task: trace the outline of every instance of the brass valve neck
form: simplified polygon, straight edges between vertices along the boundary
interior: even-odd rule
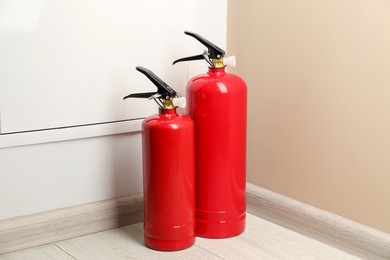
[[[165,99],[162,100],[163,105],[164,109],[169,110],[173,109],[176,107],[173,104],[173,99],[171,96],[171,98],[167,100]]]
[[[223,59],[224,58],[219,58],[221,59],[212,59],[212,62],[214,66],[214,68],[223,68],[227,66],[225,64],[224,66]]]

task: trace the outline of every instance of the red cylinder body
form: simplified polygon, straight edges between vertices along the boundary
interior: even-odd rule
[[[222,238],[234,236],[243,232],[245,228],[246,196],[245,192],[246,182],[246,136],[247,90],[246,84],[240,77],[225,72],[225,68],[209,68],[208,73],[192,78],[187,87],[188,112],[194,121],[195,127],[196,190],[196,207],[197,235],[202,237],[215,238]]]
[[[150,116],[144,120],[142,125],[143,169],[144,207],[144,235],[145,245],[156,250],[167,251],[180,250],[189,247],[195,243],[195,202],[194,127],[193,121],[190,117],[183,115],[177,115],[176,109],[168,110],[164,110],[160,109],[159,115]]]

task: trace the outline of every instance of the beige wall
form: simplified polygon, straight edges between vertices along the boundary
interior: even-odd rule
[[[228,53],[237,55],[239,65],[231,71],[240,75],[247,81],[249,93],[248,114],[248,181],[280,193],[390,233],[390,2],[381,0],[335,0],[327,1],[297,0],[293,1],[281,0],[229,0],[228,25]]]

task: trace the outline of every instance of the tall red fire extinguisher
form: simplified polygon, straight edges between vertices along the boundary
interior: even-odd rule
[[[176,107],[185,107],[185,99],[180,97],[175,91],[148,69],[141,67],[135,68],[149,78],[157,86],[158,91],[154,92],[130,94],[124,98],[141,98],[154,99],[159,106],[159,114],[148,117],[142,123],[143,182],[144,204],[144,237],[145,245],[153,249],[164,251],[182,250],[194,244],[195,240],[195,202],[194,127],[193,121],[189,116],[176,114]]]
[[[194,120],[195,128],[196,192],[196,215],[197,227],[196,231],[198,236],[212,238],[222,238],[234,236],[243,232],[245,228],[246,206],[246,196],[245,192],[246,182],[246,131],[247,109],[247,88],[244,80],[237,76],[226,72],[224,67],[235,64],[234,57],[224,57],[226,52],[198,34],[186,31],[185,34],[192,36],[208,48],[203,54],[176,60],[173,64],[178,62],[205,59],[209,65],[208,73],[196,76],[189,81],[187,87],[188,114]]]

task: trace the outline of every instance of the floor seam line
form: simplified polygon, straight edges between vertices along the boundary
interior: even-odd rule
[[[58,245],[56,243],[52,243],[52,244],[67,255],[71,257],[73,259],[77,260],[77,258],[76,258],[72,255],[66,251]]]
[[[196,244],[193,245],[212,255],[219,258],[220,259],[225,260],[225,259],[218,255],[217,255],[214,253]]]

